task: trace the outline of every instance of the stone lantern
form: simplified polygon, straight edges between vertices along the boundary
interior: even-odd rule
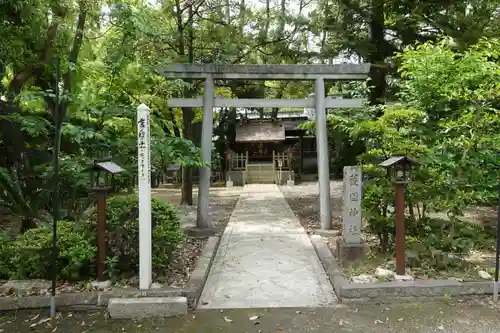
[[[104,278],[106,251],[106,241],[105,237],[106,229],[106,200],[107,194],[110,190],[114,175],[125,171],[123,168],[108,159],[103,160],[96,160],[91,167],[86,170],[90,172],[90,190],[95,193],[96,201],[97,226],[96,230],[97,246],[97,259],[96,264],[97,280],[101,282]]]

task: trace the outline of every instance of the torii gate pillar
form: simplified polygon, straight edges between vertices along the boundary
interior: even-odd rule
[[[208,75],[205,79],[203,101],[202,134],[201,147],[202,159],[207,165],[200,168],[198,200],[197,216],[196,225],[196,229],[203,229],[207,233],[211,233],[213,229],[209,214],[209,195],[211,175],[211,155],[212,147],[213,125],[214,92],[214,84],[212,75]]]

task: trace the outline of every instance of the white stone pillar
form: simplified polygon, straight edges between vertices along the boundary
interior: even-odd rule
[[[202,120],[202,133],[201,146],[202,160],[209,164],[208,166],[200,168],[198,204],[196,227],[198,229],[211,229],[212,225],[209,216],[209,195],[211,172],[211,155],[212,147],[213,125],[214,92],[214,84],[212,76],[210,75],[205,78],[203,104],[204,108]]]
[[[150,109],[145,104],[141,104],[137,108],[138,151],[138,165],[139,207],[139,289],[145,290],[150,288],[152,281],[152,242],[151,201],[151,165],[150,142]]]
[[[315,86],[315,109],[316,117],[315,121],[316,129],[317,153],[319,186],[320,204],[320,218],[322,230],[332,230],[332,217],[331,210],[329,170],[328,145],[325,103],[325,88],[324,79],[321,77],[316,79]]]
[[[362,209],[361,205],[362,199],[362,171],[361,166],[345,166],[343,170],[343,215],[342,219],[343,225],[343,239],[346,244],[360,244],[362,241],[361,237],[362,219]]]

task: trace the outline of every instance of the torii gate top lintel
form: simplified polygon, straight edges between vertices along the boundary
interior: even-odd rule
[[[213,79],[239,79],[262,80],[314,80],[320,77],[327,80],[362,80],[366,79],[370,70],[370,64],[364,63],[362,64],[337,64],[333,65],[317,64],[311,64],[307,65],[301,64],[239,64],[235,65],[217,64],[174,64],[166,66],[162,70],[166,79],[204,79],[211,75]]]

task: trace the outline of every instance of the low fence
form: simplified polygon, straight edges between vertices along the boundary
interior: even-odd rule
[[[180,169],[174,174],[175,173],[160,176],[158,183],[158,185],[167,184],[181,184],[182,182],[182,170]],[[225,182],[224,172],[218,171],[214,171],[213,169],[211,177],[211,183],[221,182]],[[199,181],[199,175],[200,174],[196,173],[192,175],[192,179],[193,183],[198,183]]]
[[[276,170],[279,170],[280,168],[280,160],[281,162],[281,169],[284,170],[290,170],[291,166],[290,156],[289,154],[285,152],[286,153],[274,153],[274,165]]]
[[[226,162],[228,163],[226,169],[230,171],[233,170],[237,171],[238,170],[245,170],[248,162],[248,152],[242,153],[236,153],[231,151],[229,152],[228,153],[228,157]]]

